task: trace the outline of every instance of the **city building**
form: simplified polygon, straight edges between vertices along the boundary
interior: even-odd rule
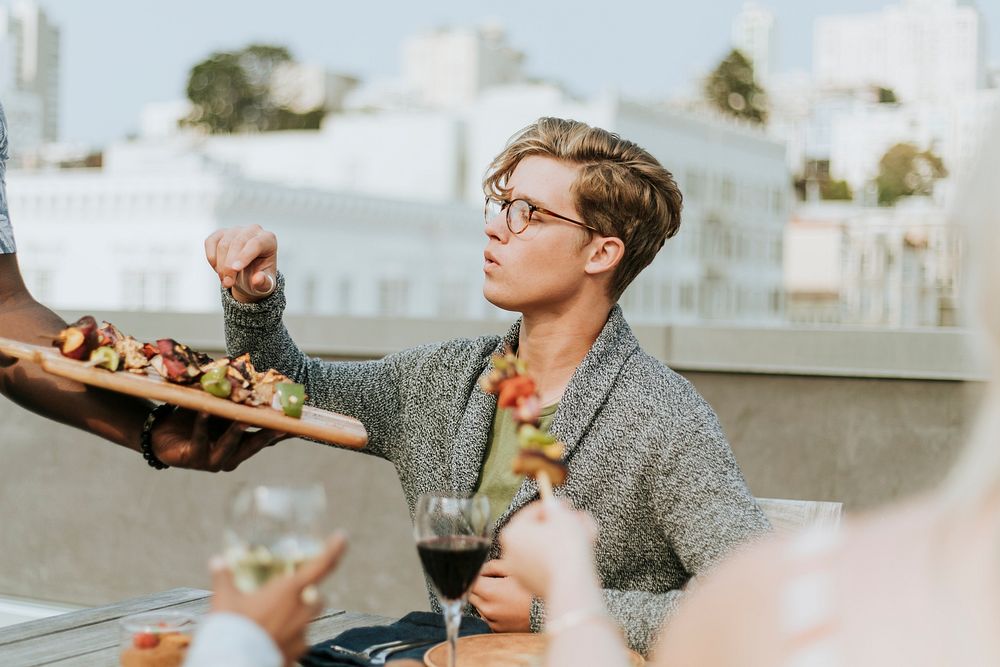
[[[911,104],[877,104],[855,103],[830,117],[828,153],[824,157],[829,160],[829,171],[833,178],[846,180],[856,192],[864,190],[878,176],[879,162],[888,149],[899,143],[911,143],[921,150],[929,150],[942,159],[946,169],[954,179],[960,180],[970,166],[995,114],[1000,110],[1000,89],[983,89],[956,96],[945,102],[926,102]],[[813,157],[822,159],[818,153]]]
[[[798,207],[787,229],[785,266],[788,319],[795,324],[837,324],[901,328],[954,326],[958,324],[961,281],[961,231],[949,222],[946,206],[927,197],[913,197],[894,207],[867,207],[841,203],[821,202]]]
[[[349,92],[358,85],[359,81],[356,77],[334,72],[320,65],[291,62],[279,64],[271,79],[271,95],[276,103],[297,113],[305,113],[318,109],[324,109],[329,112],[340,111]]]
[[[21,269],[34,296],[55,308],[89,307],[98,310],[138,310],[211,312],[219,310],[218,280],[204,259],[203,240],[216,229],[257,223],[278,233],[281,250],[281,268],[287,279],[290,313],[475,318],[490,317],[494,309],[482,299],[476,279],[482,267],[481,207],[449,203],[430,204],[287,186],[248,179],[235,171],[192,152],[161,160],[158,168],[133,169],[134,162],[118,160],[111,150],[103,170],[15,171],[9,173],[9,199],[18,239]]]
[[[274,230],[296,250],[289,280],[302,286],[290,303],[304,312],[436,316],[443,312],[476,316],[492,312],[478,292],[483,244],[481,179],[490,160],[516,130],[543,115],[574,117],[617,132],[645,146],[675,174],[686,196],[682,228],[622,299],[633,318],[648,321],[737,321],[775,324],[783,320],[782,235],[791,200],[783,147],[759,132],[685,114],[656,110],[610,96],[581,103],[564,96],[556,87],[523,85],[509,89],[493,88],[462,114],[427,110],[332,114],[320,131],[213,137],[189,133],[114,144],[104,153],[104,171],[48,173],[10,172],[11,203],[29,282],[49,303],[72,305],[88,291],[72,278],[81,267],[73,262],[94,263],[122,276],[123,290],[106,294],[108,307],[200,310],[218,307],[198,249],[200,240],[219,227],[257,223]],[[85,260],[64,261],[66,239],[86,226]],[[143,233],[123,241],[122,223],[144,219]],[[150,230],[170,230],[169,243]]]
[[[417,34],[405,40],[402,47],[402,72],[405,83],[419,104],[435,108],[455,108],[472,102],[485,90],[493,86],[509,84],[521,80],[524,54],[507,44],[506,33],[502,26],[486,24],[475,27],[445,28]]]
[[[861,14],[825,16],[818,18],[815,25],[813,71],[817,86],[833,88],[864,88],[875,86],[891,89],[901,102],[939,101],[987,87],[986,35],[985,22],[973,2],[966,0],[903,0],[879,11]]]
[[[732,26],[732,44],[753,62],[755,79],[766,86],[777,69],[775,19],[774,14],[755,2],[745,2],[742,9],[735,19]]]
[[[17,120],[19,129],[16,148],[23,151],[34,149],[43,142],[53,142],[59,137],[60,72],[60,29],[49,21],[43,9],[35,1],[19,0],[8,6],[0,6],[0,96],[9,114]]]

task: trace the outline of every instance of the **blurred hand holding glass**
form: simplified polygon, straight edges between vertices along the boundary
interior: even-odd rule
[[[232,499],[225,536],[225,558],[233,574],[235,586],[246,593],[256,590],[273,577],[294,572],[300,565],[319,554],[323,547],[322,519],[326,510],[325,494],[321,485],[291,486],[269,486],[257,485],[240,488]]]

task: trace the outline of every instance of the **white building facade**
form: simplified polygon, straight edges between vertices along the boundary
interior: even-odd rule
[[[472,102],[485,90],[494,86],[510,84],[521,80],[524,55],[507,43],[505,31],[501,26],[488,24],[476,27],[439,29],[418,34],[405,40],[402,47],[402,65],[404,81],[419,104],[432,108],[453,109]]]
[[[854,104],[850,109],[843,109],[831,119],[829,151],[830,173],[833,178],[847,180],[855,192],[861,191],[877,177],[881,157],[893,146],[900,143],[911,143],[921,150],[928,150],[941,158],[951,177],[960,180],[972,164],[979,148],[1000,108],[1000,90],[984,89],[956,96],[946,102],[927,102],[904,105]]]
[[[822,17],[816,20],[813,67],[818,86],[836,88],[857,88],[880,86],[892,89],[902,102],[947,100],[950,96],[969,93],[987,86],[986,34],[984,20],[972,1],[966,0],[902,0],[902,2],[872,13]]]
[[[272,133],[253,136],[205,137],[188,133],[114,145],[106,151],[103,172],[10,173],[11,210],[29,281],[48,302],[67,307],[90,293],[72,277],[92,263],[113,268],[130,287],[108,293],[108,307],[200,310],[217,307],[199,249],[201,240],[218,227],[258,223],[279,233],[289,265],[290,303],[303,312],[432,316],[445,312],[475,317],[494,312],[480,295],[483,236],[481,179],[491,159],[514,132],[542,115],[573,117],[616,132],[644,146],[674,173],[686,197],[681,229],[625,295],[622,302],[633,318],[646,321],[712,321],[779,322],[783,319],[782,235],[791,200],[783,147],[760,133],[679,113],[654,110],[610,96],[588,102],[574,101],[551,87],[523,87],[486,93],[463,114],[429,111],[333,114],[319,132]],[[78,238],[82,228],[88,240],[78,259],[67,239]],[[120,225],[143,220],[136,235],[125,235]]]
[[[949,222],[945,206],[927,197],[914,197],[892,208],[833,203],[811,204],[798,210],[786,233],[786,284],[789,320],[797,324],[838,324],[900,328],[957,326],[961,290],[961,230]]]
[[[282,269],[287,278],[290,313],[472,318],[493,317],[495,310],[482,299],[476,279],[482,268],[483,234],[478,207],[390,200],[254,181],[193,155],[142,171],[78,170],[48,173],[16,171],[9,174],[9,197],[23,275],[35,297],[54,307],[201,312],[219,310],[218,280],[204,259],[203,240],[217,228],[258,224],[277,232]]]
[[[320,132],[290,132],[243,136],[200,137],[195,135],[119,144],[108,150],[105,160],[109,170],[143,172],[193,152],[238,171],[246,178],[296,188],[303,187],[437,205],[461,202],[479,209],[482,201],[482,179],[487,167],[513,133],[544,115],[573,118],[617,132],[645,147],[674,173],[686,197],[681,233],[666,246],[623,299],[634,317],[657,321],[733,320],[764,323],[781,321],[783,309],[781,268],[782,232],[792,200],[782,145],[757,131],[674,111],[655,110],[608,95],[585,101],[569,97],[553,84],[517,84],[491,88],[460,110],[358,111],[329,115]]]

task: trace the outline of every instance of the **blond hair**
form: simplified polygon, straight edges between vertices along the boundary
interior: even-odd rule
[[[616,301],[638,274],[651,262],[666,240],[678,232],[682,207],[682,195],[672,175],[647,151],[614,133],[573,120],[544,117],[515,134],[504,149],[492,162],[483,183],[484,191],[491,196],[505,197],[509,194],[508,179],[522,159],[529,156],[548,157],[579,166],[580,171],[572,190],[577,210],[587,224],[601,231],[603,235],[621,238],[626,251],[612,278],[609,295]]]

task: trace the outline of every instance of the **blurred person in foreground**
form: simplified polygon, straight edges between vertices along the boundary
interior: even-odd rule
[[[336,566],[346,548],[346,541],[342,534],[336,534],[327,541],[324,549],[318,556],[301,566],[295,573],[274,578],[254,593],[242,593],[236,588],[230,571],[220,556],[211,561],[214,594],[210,614],[201,621],[184,667],[278,667],[294,665],[307,648],[306,633],[309,623],[322,612],[323,604],[315,588]]]
[[[235,286],[236,272],[247,270],[257,287],[278,270],[276,235],[257,226],[218,231],[206,240],[205,253],[222,284],[227,345],[232,355],[249,352],[257,367],[272,367],[305,385],[312,405],[360,418],[370,433],[365,451],[394,463],[412,516],[418,495],[431,489],[481,493],[490,499],[496,533],[539,492],[534,480],[511,472],[519,447],[516,424],[508,409],[497,410],[497,396],[483,392],[477,380],[490,372],[492,356],[510,349],[526,362],[537,387],[542,426],[565,443],[569,480],[555,491],[593,514],[600,528],[597,560],[603,599],[637,650],[644,653],[681,596],[684,583],[740,545],[768,531],[768,523],[749,490],[712,409],[688,382],[641,348],[616,301],[680,226],[682,195],[672,176],[647,150],[610,132],[571,120],[544,117],[515,135],[490,165],[485,181],[483,294],[491,304],[522,316],[505,335],[453,340],[404,350],[373,362],[333,362],[308,357],[297,346],[283,324],[285,278],[278,273],[277,291],[261,300]],[[496,633],[538,630],[546,613],[541,603],[510,577],[498,543],[471,590],[470,602]]]
[[[277,443],[284,435],[267,430],[246,434],[246,425],[218,420],[206,414],[155,406],[149,401],[86,386],[48,374],[35,364],[23,363],[0,353],[0,392],[23,407],[53,420],[87,431],[124,447],[140,452],[146,447],[156,465],[201,469],[210,471],[231,470],[263,448]],[[42,336],[55,334],[67,325],[63,319],[34,299],[26,287],[18,266],[15,241],[6,194],[6,162],[8,158],[8,132],[5,114],[0,103],[0,336],[37,345]]]
[[[1000,666],[1000,261],[1000,189],[995,181],[1000,170],[1000,122],[998,118],[954,214],[971,232],[978,288],[976,301],[991,355],[991,380],[969,445],[948,478],[935,491],[837,528],[813,527],[794,537],[771,540],[736,555],[698,582],[662,634],[652,664],[661,667],[700,666],[822,667],[879,665],[936,666]],[[627,665],[621,638],[603,607],[593,567],[593,526],[587,516],[564,505],[535,503],[516,516],[502,537],[508,568],[525,586],[548,601],[551,642],[546,665]]]

